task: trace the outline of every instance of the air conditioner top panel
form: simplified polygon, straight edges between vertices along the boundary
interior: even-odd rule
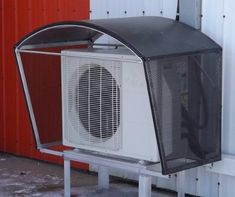
[[[64,54],[68,54],[74,56],[81,57],[94,58],[98,59],[100,58],[104,60],[105,59],[109,60],[113,60],[128,61],[141,62],[140,58],[139,58],[131,52],[128,50],[124,48],[115,49],[111,49],[93,48],[88,48],[86,49],[73,49],[63,50],[62,53]]]
[[[68,45],[72,42],[85,41],[88,43],[94,43],[101,35],[108,35],[115,39],[134,52],[138,56],[144,60],[149,60],[168,56],[185,55],[202,52],[221,50],[221,47],[203,33],[184,24],[167,18],[148,16],[142,17],[133,17],[110,19],[89,20],[57,23],[52,24],[43,27],[30,34],[20,41],[15,47],[20,48],[26,45],[40,45],[43,49],[43,45],[54,44]]]

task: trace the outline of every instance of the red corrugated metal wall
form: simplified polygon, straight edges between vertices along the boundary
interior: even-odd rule
[[[13,48],[14,44],[26,34],[41,26],[54,22],[62,21],[88,19],[89,17],[89,0],[28,0],[0,0],[0,78],[0,151],[12,153],[28,157],[55,162],[62,162],[60,158],[41,154],[36,150],[25,103],[16,68],[16,63],[14,57]],[[87,164],[80,164],[79,167],[87,169]]]

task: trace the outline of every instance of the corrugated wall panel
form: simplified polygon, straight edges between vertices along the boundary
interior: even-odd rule
[[[32,134],[30,125],[28,124],[29,118],[25,112],[26,106],[23,96],[20,84],[19,85],[19,93],[18,106],[19,114],[22,114],[19,118],[18,128],[19,132],[19,140],[20,144],[24,144],[23,146],[21,145],[19,147],[19,153],[25,156],[37,157],[40,155],[34,148],[34,143],[33,136]],[[17,7],[18,9],[18,17],[17,15],[18,23],[18,36],[21,37],[25,35],[27,31],[28,32],[32,31],[32,29],[36,28],[36,26],[32,27],[33,22],[35,24],[37,23],[32,21],[34,21],[31,17],[33,12],[36,13],[32,8],[32,1],[28,0],[23,0],[20,4],[19,2]],[[38,7],[39,9],[40,11],[40,7]],[[22,131],[24,131],[23,135]]]
[[[202,32],[206,34],[216,41],[218,44],[222,45],[223,41],[223,16],[224,8],[223,10],[224,5],[224,1],[218,0],[203,0],[202,3]]]
[[[234,184],[235,186],[235,181],[234,177],[228,176],[221,176],[220,181],[220,193],[219,197],[228,197],[232,196],[231,197],[235,196],[235,189]]]
[[[135,0],[135,2],[132,1],[134,0],[127,0],[125,1],[124,1],[123,5],[123,9],[127,11],[127,17],[139,16],[143,16],[144,6],[144,1],[142,0]],[[115,8],[111,6],[110,8],[113,10]]]
[[[159,1],[153,0],[145,0],[144,2],[145,6],[144,4],[145,15],[150,16],[162,16],[163,13],[161,12],[163,8],[163,2],[160,0]]]
[[[89,18],[89,0],[43,0],[39,1],[23,0],[0,0],[0,40],[1,44],[0,49],[0,110],[1,108],[0,117],[0,151],[2,151],[44,160],[61,163],[62,159],[55,157],[42,154],[36,150],[28,116],[21,86],[19,82],[13,50],[14,44],[23,36],[41,26],[50,23],[60,21],[87,19]],[[80,164],[79,166],[86,169],[89,167],[85,164]]]
[[[16,117],[17,112],[16,103],[17,96],[16,93],[16,77],[17,73],[16,71],[14,55],[13,51],[13,47],[16,41],[15,34],[16,30],[15,25],[15,10],[16,6],[14,0],[10,0],[8,1],[4,1],[4,8],[5,27],[4,31],[5,37],[4,49],[6,54],[5,59],[4,65],[5,75],[4,82],[5,80],[5,91],[3,92],[5,99],[4,106],[5,104],[5,124],[6,126],[4,130],[6,138],[6,144],[5,149],[9,151],[10,152],[17,153],[16,144],[16,134],[17,130]]]
[[[3,90],[3,76],[4,78],[3,72],[3,68],[4,67],[0,66],[0,110],[1,108],[0,115],[0,150],[2,150],[4,146],[3,145],[3,132],[2,132],[4,127],[3,124],[4,120],[3,122],[3,98],[2,94]],[[4,21],[3,14],[3,3],[1,0],[0,7],[0,41],[1,45],[0,46],[0,65],[3,65],[4,57],[3,59],[4,53],[3,54],[4,48],[3,31],[4,31],[3,26],[3,19]]]
[[[235,154],[235,148],[234,144],[235,134],[235,123],[234,119],[235,115],[235,78],[234,80],[235,72],[235,66],[234,68],[235,60],[235,31],[233,27],[235,26],[235,15],[234,11],[235,7],[235,2],[232,0],[226,0],[222,1],[218,0],[208,0],[203,2],[203,10],[202,27],[202,31],[220,44],[223,48],[223,72],[224,76],[223,100],[223,152],[227,154]]]
[[[174,19],[176,18],[177,6],[178,0],[163,0],[163,5],[162,10],[163,14],[162,12],[163,17]]]
[[[106,18],[112,18],[137,16],[141,16],[145,15],[150,16],[161,16],[175,19],[176,15],[177,5],[177,0],[123,0],[116,1],[104,0],[90,0],[91,4],[91,18],[93,19]]]
[[[224,33],[223,40],[224,72],[224,100],[223,105],[224,103],[223,116],[224,114],[223,121],[224,121],[223,128],[224,135],[223,136],[223,151],[228,154],[232,154],[235,155],[235,146],[234,142],[235,138],[235,28],[234,30],[235,24],[235,1],[231,0],[225,0],[225,8],[224,12],[225,16],[224,21]]]

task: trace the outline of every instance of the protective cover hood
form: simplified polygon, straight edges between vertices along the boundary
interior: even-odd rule
[[[221,159],[221,112],[222,50],[220,46],[201,32],[179,22],[159,17],[144,17],[136,17],[113,19],[90,20],[56,23],[45,26],[31,33],[16,44],[15,49],[19,70],[36,142],[38,148],[42,148],[57,141],[62,141],[61,120],[61,90],[60,51],[66,47],[71,48],[78,45],[83,47],[92,46],[96,40],[105,34],[116,40],[131,51],[142,60],[147,84],[152,114],[161,161],[163,174],[168,174],[217,161]],[[46,92],[50,96],[48,102],[43,100]],[[53,135],[47,133],[53,128]],[[45,55],[54,57],[49,57],[47,63]],[[60,124],[51,125],[54,121]],[[49,107],[51,102],[55,107]],[[25,56],[32,53],[32,57]],[[45,116],[41,120],[38,116]],[[49,52],[54,47],[55,51]]]

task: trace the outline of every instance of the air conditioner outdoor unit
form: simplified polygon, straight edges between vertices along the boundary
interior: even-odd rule
[[[86,49],[84,50],[69,50],[63,51],[62,64],[62,86],[63,118],[63,144],[65,145],[115,156],[119,156],[142,160],[157,162],[160,160],[151,111],[143,64],[140,59],[125,49],[112,50],[98,49]]]

